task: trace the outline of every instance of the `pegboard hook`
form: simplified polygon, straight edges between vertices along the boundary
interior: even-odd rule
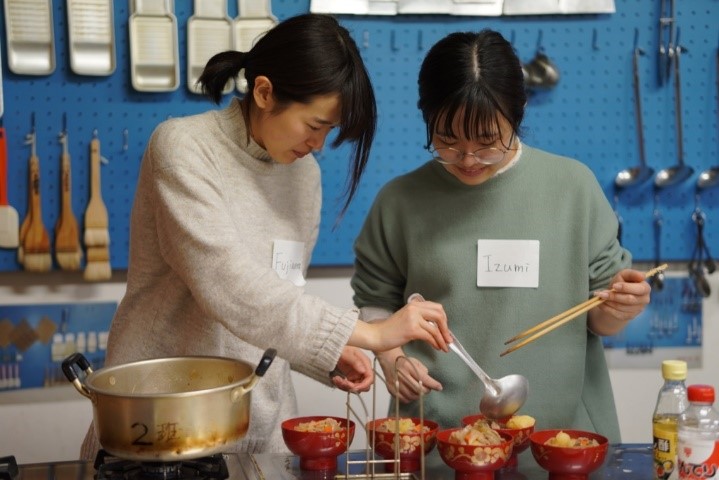
[[[593,29],[592,40],[592,49],[596,51],[597,50],[599,50],[598,41],[598,33],[596,28]]]
[[[399,50],[396,43],[396,32],[393,28],[390,33],[390,47],[391,51],[395,52]]]
[[[31,132],[26,135],[25,145],[31,145],[31,156],[36,157],[36,129],[35,116],[35,112],[31,112]]]
[[[63,150],[63,154],[68,154],[67,125],[67,113],[63,111],[63,123],[62,130],[58,133],[59,140],[58,140],[61,145]]]
[[[538,34],[536,49],[538,53],[543,53],[544,49],[542,44],[543,38],[543,30],[539,29]]]
[[[109,162],[109,160],[105,157],[101,155],[100,156],[100,162],[103,164],[108,164]],[[99,138],[97,129],[93,129],[92,135],[93,139],[97,139]]]

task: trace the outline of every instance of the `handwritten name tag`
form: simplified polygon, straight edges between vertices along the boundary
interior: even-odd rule
[[[307,283],[303,276],[303,257],[304,243],[287,240],[275,240],[273,244],[273,250],[272,267],[278,274],[282,278],[290,281],[297,286],[302,286]]]
[[[538,240],[478,240],[477,275],[477,287],[507,287],[538,288],[539,256],[540,244]]]

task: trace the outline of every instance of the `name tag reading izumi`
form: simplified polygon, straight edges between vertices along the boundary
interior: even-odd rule
[[[477,287],[507,287],[538,288],[539,258],[540,244],[538,240],[478,240],[477,275]]]

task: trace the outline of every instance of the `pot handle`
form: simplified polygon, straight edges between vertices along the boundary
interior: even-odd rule
[[[73,384],[80,394],[88,398],[92,399],[90,391],[80,379],[73,367],[77,365],[87,376],[93,372],[90,362],[80,353],[73,353],[62,362],[62,370],[67,379]]]
[[[270,348],[265,351],[253,375],[248,383],[237,388],[231,392],[231,401],[236,402],[247,393],[252,390],[261,377],[265,374],[267,370],[273,361],[277,353],[275,349]]]

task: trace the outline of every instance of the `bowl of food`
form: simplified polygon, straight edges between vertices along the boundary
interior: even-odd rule
[[[375,453],[386,460],[399,458],[399,472],[415,472],[421,469],[422,456],[430,452],[436,444],[436,434],[439,429],[439,424],[433,421],[416,417],[404,418],[391,417],[372,420],[367,425],[367,437]],[[385,463],[385,471],[390,472],[395,472],[395,462]]]
[[[590,473],[598,469],[604,461],[608,448],[608,439],[601,435],[588,431],[565,429],[536,430],[530,437],[530,446],[532,454],[539,465],[549,472],[549,477],[553,480],[582,480],[587,479]]]
[[[513,437],[509,434],[496,431],[484,424],[479,424],[445,430],[440,430],[437,434],[437,447],[442,460],[455,471],[455,480],[493,480],[495,471],[504,466],[511,456],[513,445]]]
[[[535,429],[535,419],[528,415],[514,415],[507,419],[493,420],[488,420],[483,414],[476,414],[463,417],[462,422],[463,426],[475,424],[477,422],[487,422],[491,428],[501,432],[510,434],[513,438],[513,450],[510,458],[503,468],[515,468],[518,464],[517,455],[526,450],[529,446],[529,438]]]
[[[281,425],[283,438],[290,451],[299,457],[300,463],[300,469],[313,471],[324,470],[337,470],[337,456],[346,452],[354,437],[355,425],[353,421],[346,418],[319,416],[306,416],[293,418],[283,421]]]

